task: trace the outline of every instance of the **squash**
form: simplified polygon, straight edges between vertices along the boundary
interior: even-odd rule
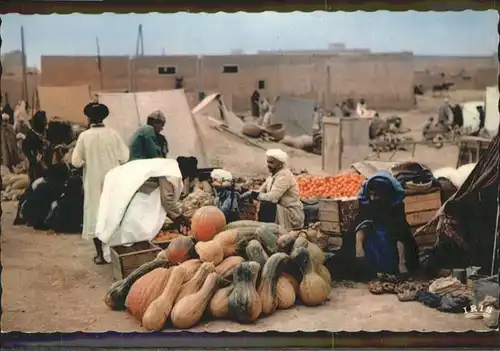
[[[178,328],[183,328],[183,329],[192,327],[199,322],[207,306],[215,293],[218,286],[218,277],[216,273],[210,273],[206,279],[200,290],[193,294],[183,297],[174,307],[172,311],[171,318],[173,325]]]
[[[267,228],[263,226],[261,227],[260,227],[256,230],[256,234],[263,247],[268,254],[271,255],[277,252],[278,251],[277,240],[277,235]]]
[[[273,313],[278,308],[277,287],[277,283],[281,273],[289,260],[289,256],[283,253],[274,253],[268,260],[262,269],[261,280],[258,288],[258,292],[262,302],[262,313],[266,315]]]
[[[244,253],[247,245],[250,241],[257,238],[255,234],[255,228],[237,228],[235,229],[230,229],[219,233],[214,237],[214,241],[218,242],[222,248],[224,253],[224,258]]]
[[[296,250],[297,249],[302,247],[307,248],[309,244],[309,242],[305,237],[299,236],[295,241],[293,246],[292,248],[292,252]]]
[[[185,236],[182,236],[175,238],[171,241],[169,245],[165,250],[167,257],[168,261],[175,264],[181,263],[188,260],[193,253],[194,245],[192,238]]]
[[[325,266],[321,264],[321,265],[316,266],[317,273],[318,273],[327,284],[331,291],[332,281],[331,274]]]
[[[228,302],[229,296],[234,288],[233,284],[228,286],[220,289],[216,291],[210,302],[208,307],[208,311],[210,315],[216,318],[224,318],[228,316]]]
[[[195,246],[195,250],[199,257],[202,262],[210,262],[217,265],[223,261],[223,252],[222,248],[217,241],[208,241],[204,242],[198,242]]]
[[[192,234],[197,241],[209,241],[213,239],[215,235],[223,230],[226,223],[225,215],[220,209],[215,206],[203,206],[195,211],[191,219],[191,230]]]
[[[258,263],[263,267],[268,259],[269,259],[269,257],[265,251],[261,244],[258,240],[253,240],[251,241],[250,241],[246,249],[246,255],[248,259],[248,260],[257,262]]]
[[[240,228],[255,228],[264,227],[270,230],[279,236],[284,235],[289,233],[285,229],[276,223],[271,223],[261,222],[253,220],[241,220],[235,221],[230,223],[225,226],[224,230]]]
[[[104,299],[105,304],[112,310],[124,310],[127,296],[133,284],[141,277],[157,268],[161,267],[165,268],[170,266],[170,263],[166,260],[160,258],[146,263],[142,265],[136,269],[128,276],[124,279],[117,281],[111,285]]]
[[[311,259],[316,267],[320,267],[318,266],[323,264],[325,260],[325,256],[322,250],[317,245],[312,243],[308,243],[307,248],[308,251]]]
[[[244,260],[243,258],[239,256],[232,256],[225,259],[218,265],[215,268],[216,273],[220,276],[222,280],[228,282],[232,281],[233,273],[234,269],[241,263],[245,261]]]
[[[126,298],[125,306],[133,317],[140,321],[142,318],[147,308],[154,300],[160,296],[164,289],[168,280],[171,269],[161,268],[157,268],[138,279],[132,286]]]
[[[185,274],[185,270],[182,266],[173,267],[166,285],[165,288],[159,297],[152,302],[147,309],[142,319],[142,325],[146,330],[155,331],[161,330],[164,326],[169,317],[173,307],[174,302],[181,288]]]
[[[301,247],[296,250],[295,255],[296,253],[295,259],[300,263],[302,267],[306,267],[305,273],[299,288],[299,295],[303,304],[307,306],[315,306],[320,305],[327,299],[330,292],[330,288],[325,281],[316,271],[313,263],[306,248]]]
[[[296,230],[295,231],[291,231],[288,233],[295,241],[298,238],[301,231],[300,230]]]
[[[299,293],[299,288],[300,284],[294,276],[285,271],[281,273],[280,277],[287,279],[292,286],[297,297]]]
[[[203,262],[199,259],[190,259],[180,264],[185,270],[185,276],[184,283],[192,279],[202,264]]]
[[[233,282],[234,288],[228,298],[228,310],[230,318],[235,321],[242,323],[249,323],[253,322],[258,318],[262,311],[262,304],[253,282],[253,276],[251,267],[248,262],[243,262],[235,268],[233,276]]]
[[[257,283],[259,280],[261,269],[262,266],[257,262],[253,261],[248,262],[249,265],[252,273],[252,281],[255,287],[259,286],[258,285]]]
[[[288,254],[292,251],[293,246],[295,242],[295,238],[291,235],[287,234],[288,235],[283,235],[278,238],[277,242],[278,252],[282,252]]]
[[[295,303],[296,298],[296,294],[294,288],[291,283],[288,279],[281,275],[278,279],[277,286],[277,291],[278,309],[286,309],[292,307]]]
[[[197,292],[201,287],[209,274],[215,272],[215,267],[212,263],[208,262],[204,262],[199,268],[195,275],[187,282],[183,284],[180,291],[175,300],[174,305],[182,298]]]

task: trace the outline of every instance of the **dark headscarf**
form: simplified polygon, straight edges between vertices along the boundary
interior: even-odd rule
[[[83,111],[85,115],[89,118],[90,122],[93,124],[101,123],[109,114],[109,110],[107,106],[103,104],[101,104],[97,102],[92,102],[88,104],[87,104],[84,109]]]
[[[37,111],[31,120],[31,125],[34,130],[39,133],[43,133],[47,124],[48,121],[47,116],[45,111]]]
[[[9,122],[10,124],[14,124],[14,111],[8,102],[7,102],[3,108],[1,112],[3,114],[5,113],[9,115]]]

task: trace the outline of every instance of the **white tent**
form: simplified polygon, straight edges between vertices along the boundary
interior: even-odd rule
[[[485,116],[486,114],[485,123],[485,128],[490,135],[497,135],[500,122],[500,116],[498,108],[499,96],[498,86],[492,87],[486,87],[486,97]]]
[[[197,158],[199,167],[208,167],[208,160],[198,124],[192,114],[183,90],[161,91],[129,93],[98,93],[99,102],[105,104],[110,109],[110,114],[104,121],[106,125],[111,127],[118,131],[126,143],[130,143],[131,138],[138,128],[146,124],[147,118],[155,109],[163,112],[167,121],[162,134],[167,138],[169,145],[169,157],[188,156],[193,156]]]

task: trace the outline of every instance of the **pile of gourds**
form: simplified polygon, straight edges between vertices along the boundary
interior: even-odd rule
[[[113,310],[127,310],[138,320],[146,330],[162,330],[169,321],[176,328],[186,329],[197,325],[205,313],[213,318],[230,320],[241,323],[253,323],[260,317],[272,314],[279,309],[290,308],[298,301],[307,306],[318,306],[326,301],[331,289],[331,276],[324,265],[325,255],[317,245],[310,242],[303,235],[293,236],[274,223],[262,223],[254,221],[238,221],[225,225],[225,218],[215,207],[207,206],[197,211],[192,218],[192,236],[184,236],[173,239],[169,246],[158,254],[156,259],[141,266],[124,279],[116,282],[110,287],[105,298],[106,305]]]

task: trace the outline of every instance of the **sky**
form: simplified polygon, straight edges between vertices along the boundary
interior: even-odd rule
[[[2,52],[21,49],[20,28],[24,27],[25,43],[28,65],[40,67],[40,55],[96,55],[96,37],[99,37],[101,55],[135,55],[139,24],[143,24],[144,51],[145,55],[178,54],[227,54],[233,49],[241,49],[248,53],[264,50],[305,50],[325,49],[329,43],[345,43],[348,48],[368,48],[375,52],[410,51],[420,55],[493,55],[498,49],[498,11],[471,11],[459,12],[391,12],[387,11],[367,12],[323,12],[319,11],[308,13],[295,12],[289,13],[264,12],[254,14],[241,12],[237,13],[195,14],[184,13],[168,14],[116,14],[86,15],[82,14],[60,15],[28,15],[8,14],[1,17],[3,21],[1,31],[3,42]]]

